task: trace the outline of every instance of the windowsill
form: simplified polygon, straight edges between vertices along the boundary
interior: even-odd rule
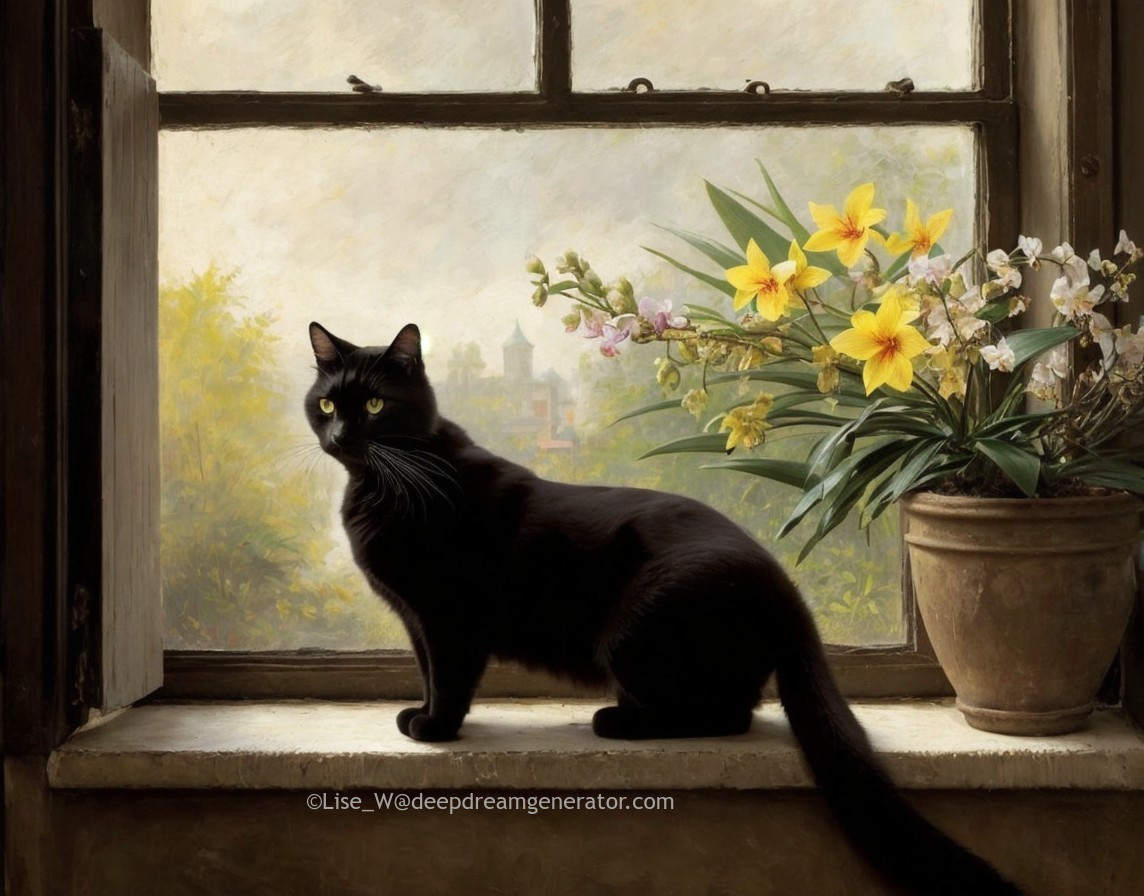
[[[812,786],[781,710],[772,704],[757,712],[754,727],[745,735],[719,739],[637,742],[602,740],[591,734],[590,719],[598,701],[513,701],[476,704],[457,742],[421,745],[398,734],[393,715],[408,703],[253,702],[145,705],[128,709],[76,734],[50,757],[48,782],[54,788],[141,789],[415,789],[656,790],[805,788]],[[972,730],[950,702],[904,702],[855,704],[855,711],[898,785],[912,789],[1033,789],[1144,790],[1144,738],[1120,712],[1098,712],[1079,733],[1051,738],[1020,738]]]

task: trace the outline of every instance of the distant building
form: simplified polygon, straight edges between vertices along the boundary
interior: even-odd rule
[[[566,380],[552,369],[537,377],[534,372],[534,348],[517,321],[509,338],[502,346],[504,376],[485,376],[486,365],[477,342],[455,346],[449,359],[447,380],[437,388],[439,398],[446,409],[454,408],[475,437],[488,440],[492,448],[500,436],[512,441],[517,450],[576,455],[580,446],[575,427],[575,407]]]
[[[551,368],[541,379],[533,375],[533,348],[517,321],[512,334],[502,347],[504,372],[502,384],[509,414],[502,422],[502,431],[514,435],[535,434],[538,451],[575,454],[580,446],[574,427],[574,404],[570,398],[565,380]]]

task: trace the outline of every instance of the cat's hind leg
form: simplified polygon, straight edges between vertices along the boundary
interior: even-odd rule
[[[608,642],[604,660],[616,684],[618,704],[598,710],[593,719],[593,729],[597,736],[622,739],[713,737],[740,734],[748,731],[764,685],[774,667],[765,640],[765,623],[760,607],[736,585],[721,589],[705,584],[698,600],[695,591],[676,585],[674,590],[647,596]]]

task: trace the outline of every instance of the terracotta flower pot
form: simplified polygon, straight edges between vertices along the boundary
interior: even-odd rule
[[[972,727],[1000,733],[1027,735],[1061,734],[1081,727],[1093,709],[1093,700],[1121,642],[1135,593],[1134,547],[1140,535],[1141,501],[1131,496],[1030,499],[978,498],[917,493],[903,498],[904,520],[913,581],[918,605],[934,650],[956,693],[958,707]]]

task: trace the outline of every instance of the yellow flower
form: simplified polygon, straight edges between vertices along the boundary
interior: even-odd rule
[[[808,265],[808,261],[805,254],[796,241],[792,240],[787,259],[795,263],[794,273],[787,284],[788,289],[800,293],[818,286],[830,278],[830,272],[824,269]]]
[[[724,449],[729,453],[740,445],[750,450],[765,440],[765,430],[771,426],[764,420],[773,403],[773,396],[761,392],[751,404],[732,409],[724,415],[720,430],[730,432]]]
[[[884,242],[884,238],[871,228],[885,218],[886,210],[872,207],[875,189],[871,182],[857,187],[847,196],[841,216],[834,206],[809,203],[810,213],[820,229],[805,242],[804,248],[810,251],[820,251],[837,250],[838,257],[847,268],[852,267],[861,255],[872,236],[877,242]]]
[[[908,325],[909,314],[903,309],[898,293],[892,289],[883,299],[876,313],[860,310],[851,317],[852,328],[835,336],[829,344],[837,351],[864,362],[863,377],[867,396],[884,383],[903,392],[910,386],[913,378],[912,358],[929,349],[930,345],[918,330]]]
[[[766,255],[752,237],[748,244],[746,252],[747,264],[725,270],[726,279],[736,288],[733,304],[736,311],[741,310],[754,298],[760,315],[769,321],[776,321],[782,316],[791,300],[787,285],[795,271],[795,263],[791,261],[780,262],[772,267]]]
[[[829,345],[812,346],[812,363],[819,368],[816,383],[819,392],[826,394],[836,391],[840,384],[840,375],[837,367],[838,359],[837,352]]]
[[[952,347],[943,347],[929,356],[929,364],[932,369],[940,374],[938,389],[940,397],[947,399],[953,396],[964,399],[966,394],[968,365],[967,360],[961,352]]]
[[[927,256],[947,227],[953,214],[952,208],[941,211],[930,216],[923,225],[916,203],[908,198],[905,224],[906,236],[902,237],[895,233],[886,240],[887,251],[896,256],[909,251],[912,257]]]

